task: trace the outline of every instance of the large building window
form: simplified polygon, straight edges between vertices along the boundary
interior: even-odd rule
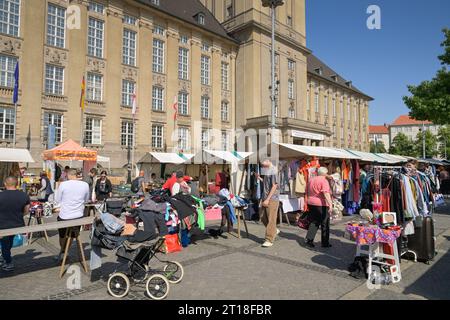
[[[209,97],[205,96],[202,96],[201,99],[201,117],[207,119],[211,118],[210,117],[210,101]]]
[[[15,113],[13,109],[11,108],[6,108],[0,107],[0,139],[3,140],[10,140],[14,139],[14,125]]]
[[[126,80],[122,80],[122,106],[127,107],[132,107],[133,100],[133,96],[135,93],[135,83],[132,81]]]
[[[0,3],[0,33],[6,34],[12,36],[17,37],[19,36],[20,14],[20,0],[2,0]]]
[[[178,97],[178,111],[180,115],[187,115],[189,114],[188,101],[188,97],[189,97],[188,93],[184,92],[179,92]]]
[[[135,26],[137,23],[137,18],[129,15],[124,15],[123,19],[123,23],[130,25],[131,25]]]
[[[164,41],[158,39],[154,39],[153,42],[153,72],[160,73],[164,73],[164,45],[165,45]]]
[[[229,103],[226,101],[222,101],[221,106],[221,121],[226,122],[230,121],[229,120]]]
[[[308,89],[307,94],[307,103],[306,107],[307,111],[310,111],[310,92]]]
[[[164,111],[164,89],[161,87],[157,86],[153,86],[152,91],[152,110],[157,111]]]
[[[294,80],[290,79],[288,81],[288,99],[295,99],[295,84]]]
[[[185,151],[189,150],[190,140],[190,133],[188,128],[185,128],[182,127],[178,128],[178,147],[180,151]]]
[[[48,131],[49,125],[53,125],[55,128],[55,143],[61,143],[62,141],[63,119],[63,115],[58,113],[49,112],[45,112],[44,115],[43,138],[43,142],[48,144]]]
[[[317,114],[319,111],[319,94],[317,93],[315,93],[314,102],[314,109]]]
[[[225,62],[222,62],[221,67],[221,76],[222,80],[221,82],[222,86],[222,90],[228,90],[229,88],[229,64]]]
[[[156,25],[155,26],[153,30],[153,34],[160,35],[160,36],[164,36],[165,32],[165,30],[162,26]]]
[[[93,12],[104,15],[104,5],[97,2],[91,1],[89,2],[88,11]]]
[[[97,118],[87,118],[86,120],[85,133],[85,140],[86,144],[99,145],[103,144],[102,143],[102,120]]]
[[[123,120],[121,124],[121,145],[126,147],[130,146],[130,147],[134,146],[134,127],[133,122],[127,120]]]
[[[123,35],[123,64],[134,66],[136,65],[136,41],[137,33],[131,30],[125,29],[124,28]]]
[[[178,75],[179,79],[186,80],[188,80],[188,73],[189,67],[188,69],[189,57],[189,50],[185,48],[179,48],[178,65]]]
[[[328,98],[326,95],[324,98],[324,111],[325,115],[329,116],[328,115],[329,113],[328,106]]]
[[[45,93],[48,94],[59,95],[63,95],[64,81],[64,68],[62,67],[49,64],[46,64],[45,79]]]
[[[290,109],[289,107],[288,114],[289,118],[293,119],[296,118],[296,114],[295,109],[296,108],[292,107]]]
[[[333,113],[333,117],[336,117],[336,100],[337,99],[333,98],[332,105]]]
[[[288,61],[288,70],[291,71],[295,71],[296,66],[296,62],[290,59]]]
[[[201,84],[204,85],[209,85],[210,83],[210,57],[202,55],[201,58]]]
[[[229,151],[231,149],[230,146],[230,135],[227,131],[223,130],[221,133],[221,144],[222,150],[227,151]]]
[[[157,149],[162,149],[164,145],[163,130],[164,130],[163,125],[152,124],[152,148]]]
[[[203,129],[201,133],[201,145],[202,149],[207,149],[209,148],[210,138],[210,130],[208,129]]]
[[[87,99],[92,101],[96,101],[98,102],[102,101],[102,94],[103,80],[103,76],[99,74],[92,73],[88,73],[87,76]]]
[[[344,118],[344,104],[342,99],[340,102],[340,115],[342,121]]]
[[[104,32],[104,21],[89,17],[88,34],[88,55],[100,58],[103,58],[103,54]]]
[[[15,57],[10,56],[0,55],[0,86],[4,87],[13,88],[15,80],[14,77],[15,68],[17,63],[17,58]]]
[[[66,18],[65,20],[66,13],[66,9],[49,3],[48,5],[47,26],[47,44],[53,46],[63,48],[65,47],[65,36]]]

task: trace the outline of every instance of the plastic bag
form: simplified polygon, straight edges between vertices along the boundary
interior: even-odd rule
[[[178,236],[178,234],[167,234],[169,235],[165,235],[165,240],[163,252],[167,254],[168,253],[178,252],[182,250],[182,249]]]

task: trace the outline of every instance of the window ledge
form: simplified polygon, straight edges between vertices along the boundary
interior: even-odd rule
[[[166,113],[166,110],[162,110],[152,109],[151,111],[155,113],[162,113],[160,114]]]

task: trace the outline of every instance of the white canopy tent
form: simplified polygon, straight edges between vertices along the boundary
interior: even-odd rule
[[[9,175],[19,171],[19,167],[20,163],[31,163],[35,162],[30,153],[27,149],[4,148],[0,148],[0,186],[3,187],[3,179]]]
[[[138,162],[138,164],[149,163],[172,164],[183,164],[190,160],[195,155],[191,154],[165,153],[153,152],[149,152],[142,158]]]
[[[25,149],[2,148],[0,148],[0,149],[0,162],[10,162],[27,163],[31,163],[35,162],[30,153],[29,150]]]
[[[356,150],[346,149],[346,151],[347,151],[354,154],[359,157],[361,161],[376,163],[386,163],[386,159],[376,154],[367,152],[360,151]]]
[[[230,191],[234,194],[238,194],[240,190],[240,185],[242,184],[245,167],[242,165],[246,162],[244,161],[254,153],[252,152],[225,151],[209,150],[205,150],[205,152],[212,155],[217,158],[221,159],[227,163],[227,164],[231,164],[230,179]],[[237,181],[241,181],[240,183]]]
[[[184,171],[186,171],[186,166],[189,162],[194,156],[194,154],[180,153],[171,153],[153,152],[149,152],[142,157],[137,163],[139,167],[139,170],[145,170],[145,179],[150,179],[150,174],[154,172],[157,176],[161,177],[164,172],[170,172],[180,170],[184,167]],[[159,166],[155,166],[155,164],[159,164]],[[168,165],[168,167],[165,166]]]
[[[386,159],[387,161],[387,163],[393,164],[404,163],[402,162],[407,162],[409,159],[406,158],[398,155],[393,155],[384,153],[382,154],[375,154],[381,157]]]
[[[280,157],[285,158],[291,158],[298,157],[299,153],[305,156],[324,158],[351,159],[360,159],[360,157],[354,154],[344,151],[346,150],[324,147],[306,146],[281,143],[277,143],[280,148]]]

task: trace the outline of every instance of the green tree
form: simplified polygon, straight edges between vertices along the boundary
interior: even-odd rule
[[[438,137],[438,141],[440,144],[440,157],[449,159],[448,158],[450,154],[450,127],[448,126],[443,126],[439,128]]]
[[[428,130],[425,130],[425,157],[428,158],[432,158],[439,154],[437,147],[438,138],[434,135]],[[416,157],[417,156],[421,158],[423,157],[423,133],[422,131],[417,134],[416,139],[414,144]]]
[[[445,28],[443,31],[445,35],[445,39],[441,46],[444,47],[444,54],[438,57],[438,58],[443,66],[432,80],[423,82],[417,86],[408,85],[408,89],[412,96],[406,96],[402,98],[410,110],[410,116],[415,119],[420,120],[429,120],[436,124],[450,124],[450,71],[447,69],[450,64],[450,29]]]
[[[412,156],[412,157],[416,156],[416,152],[414,144],[414,142],[409,139],[406,135],[402,133],[399,133],[393,138],[391,146],[389,150],[389,153],[397,155]]]
[[[384,144],[383,141],[377,141],[377,142],[376,146],[374,141],[370,141],[370,152],[373,153],[385,153],[387,152]]]

